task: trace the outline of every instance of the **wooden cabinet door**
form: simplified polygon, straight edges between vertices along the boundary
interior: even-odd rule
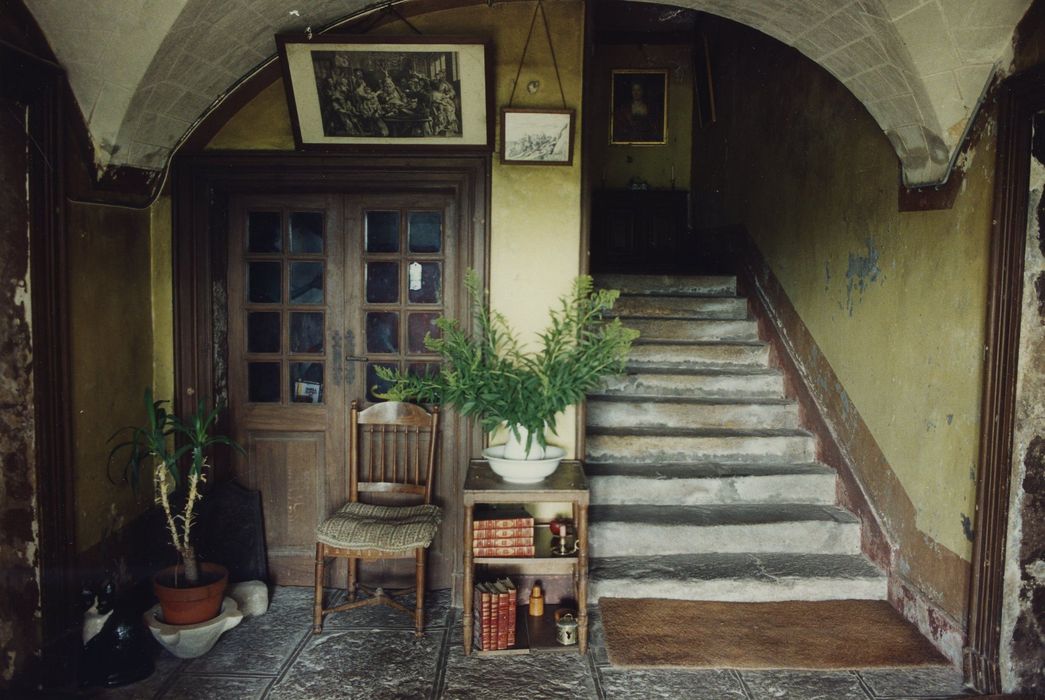
[[[234,436],[245,448],[246,456],[237,456],[236,476],[246,487],[261,491],[270,572],[276,584],[310,585],[313,577],[315,527],[347,498],[347,407],[354,398],[372,404],[381,383],[375,368],[386,365],[412,372],[434,371],[438,359],[423,346],[437,316],[455,313],[460,285],[446,283],[461,276],[454,253],[456,211],[453,197],[437,195],[291,195],[239,197],[232,201],[229,261],[229,373],[230,417]],[[440,579],[450,576],[451,555],[439,539],[431,555]],[[443,446],[456,446],[455,421],[443,429]],[[369,574],[387,573],[382,565],[374,565]]]

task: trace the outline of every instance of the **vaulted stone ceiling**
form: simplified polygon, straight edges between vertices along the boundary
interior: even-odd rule
[[[101,0],[71,3],[67,0],[25,0],[65,68],[95,144],[99,165],[128,165],[155,170],[164,168],[176,144],[215,103],[275,54],[274,33],[326,27],[367,7],[366,0]],[[1007,69],[1014,27],[1032,0],[676,0],[672,4],[718,15],[750,26],[791,45],[835,75],[862,101],[893,144],[909,184],[933,183],[944,177],[967,123],[994,71]]]

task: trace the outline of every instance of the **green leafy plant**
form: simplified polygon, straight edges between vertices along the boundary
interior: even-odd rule
[[[491,311],[474,270],[467,273],[466,284],[472,303],[474,332],[469,333],[454,320],[443,317],[436,320],[439,336],[426,335],[425,346],[440,355],[442,363],[438,373],[418,376],[379,366],[377,374],[391,385],[385,392],[377,394],[383,398],[445,404],[478,421],[488,433],[505,424],[521,440],[520,429],[528,430],[527,451],[534,437],[542,447],[546,446],[545,428],[555,432],[554,415],[583,400],[603,376],[623,372],[632,342],[639,332],[623,327],[618,319],[605,320],[620,293],[615,290],[595,290],[591,276],[577,277],[570,292],[560,299],[558,307],[551,311],[549,325],[539,336],[538,349],[527,353],[501,313]]]
[[[172,544],[182,560],[186,583],[191,586],[199,582],[198,562],[191,540],[192,528],[195,522],[195,508],[202,496],[200,486],[206,482],[210,466],[206,450],[216,445],[228,445],[243,453],[242,448],[227,436],[210,434],[223,407],[220,403],[208,411],[205,399],[199,399],[195,413],[183,420],[165,409],[166,400],[154,400],[151,388],[147,388],[144,397],[147,419],[145,426],[126,426],[110,436],[110,443],[123,433],[130,433],[129,439],[114,446],[109,453],[110,466],[119,451],[128,450],[122,478],[136,490],[140,487],[143,471],[151,479],[155,503],[162,507]],[[183,484],[180,464],[186,456],[184,501],[179,505],[172,504],[173,497]]]

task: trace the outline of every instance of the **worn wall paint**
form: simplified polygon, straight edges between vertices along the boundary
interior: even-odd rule
[[[968,172],[954,208],[944,211],[901,213],[897,210],[898,169],[895,154],[867,112],[838,81],[793,51],[743,27],[715,20],[713,62],[718,68],[719,122],[699,135],[695,156],[706,164],[697,187],[718,194],[728,221],[745,223],[842,385],[816,389],[842,395],[842,413],[862,417],[887,460],[881,467],[890,471],[865,487],[895,540],[900,570],[930,589],[924,592],[960,622],[964,617],[964,580],[943,579],[941,562],[972,557],[962,520],[973,514],[986,292],[994,138],[988,134],[967,161]],[[910,499],[915,524],[888,521],[894,504]]]
[[[593,105],[589,115],[592,133],[590,164],[593,181],[598,188],[623,189],[633,177],[645,180],[653,189],[671,189],[673,168],[675,189],[689,189],[691,177],[693,102],[692,50],[690,46],[664,45],[597,45],[594,57],[593,84]],[[615,68],[664,68],[669,69],[667,145],[609,145],[611,72]]]
[[[120,426],[139,425],[144,420],[143,393],[153,380],[153,328],[150,251],[149,211],[71,203],[68,208],[68,254],[70,279],[71,385],[73,408],[74,502],[76,506],[76,550],[83,552],[139,514],[150,502],[148,487],[137,497],[126,484],[111,484],[107,476],[108,439]],[[120,464],[114,464],[113,474],[119,479]]]
[[[574,165],[570,167],[503,165],[495,155],[492,171],[491,198],[490,287],[491,304],[507,317],[527,343],[546,326],[547,312],[568,289],[580,266],[580,150],[583,26],[583,2],[564,0],[545,4],[568,107],[577,110]],[[433,12],[409,20],[425,34],[491,38],[494,46],[494,109],[507,105],[525,41],[533,7],[530,3],[506,3]],[[294,148],[282,84],[278,82],[255,97],[215,135],[208,147],[229,149]],[[524,86],[532,80],[539,80],[542,86],[534,96],[521,87],[517,92],[514,106],[560,108],[561,104],[548,44],[537,30],[518,81]],[[557,421],[558,437],[550,440],[567,448],[571,455],[574,448],[576,421],[573,409]],[[380,28],[372,33],[402,34],[401,24]]]
[[[1037,151],[1031,161],[1027,235],[1025,241],[1025,261],[1011,480],[1010,503],[1002,616],[1000,668],[1004,692],[1045,693],[1045,319],[1038,292],[1045,277],[1045,154]],[[1045,116],[1039,115],[1035,125],[1035,140],[1040,143],[1045,129]]]
[[[0,690],[7,687],[16,675],[25,672],[39,656],[42,636],[40,617],[39,523],[36,494],[33,350],[27,176],[27,142],[25,132],[25,107],[5,98],[0,104],[6,117],[0,125],[0,301]]]
[[[173,243],[171,201],[169,192],[163,192],[150,209],[150,263],[152,338],[153,342],[152,359],[152,385],[155,397],[173,400],[174,396]]]

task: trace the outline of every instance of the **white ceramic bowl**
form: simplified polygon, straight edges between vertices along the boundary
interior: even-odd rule
[[[554,472],[565,455],[565,449],[549,445],[545,451],[545,458],[537,460],[517,460],[504,458],[504,445],[497,445],[483,450],[483,456],[488,462],[492,470],[506,482],[523,484],[538,483]]]

